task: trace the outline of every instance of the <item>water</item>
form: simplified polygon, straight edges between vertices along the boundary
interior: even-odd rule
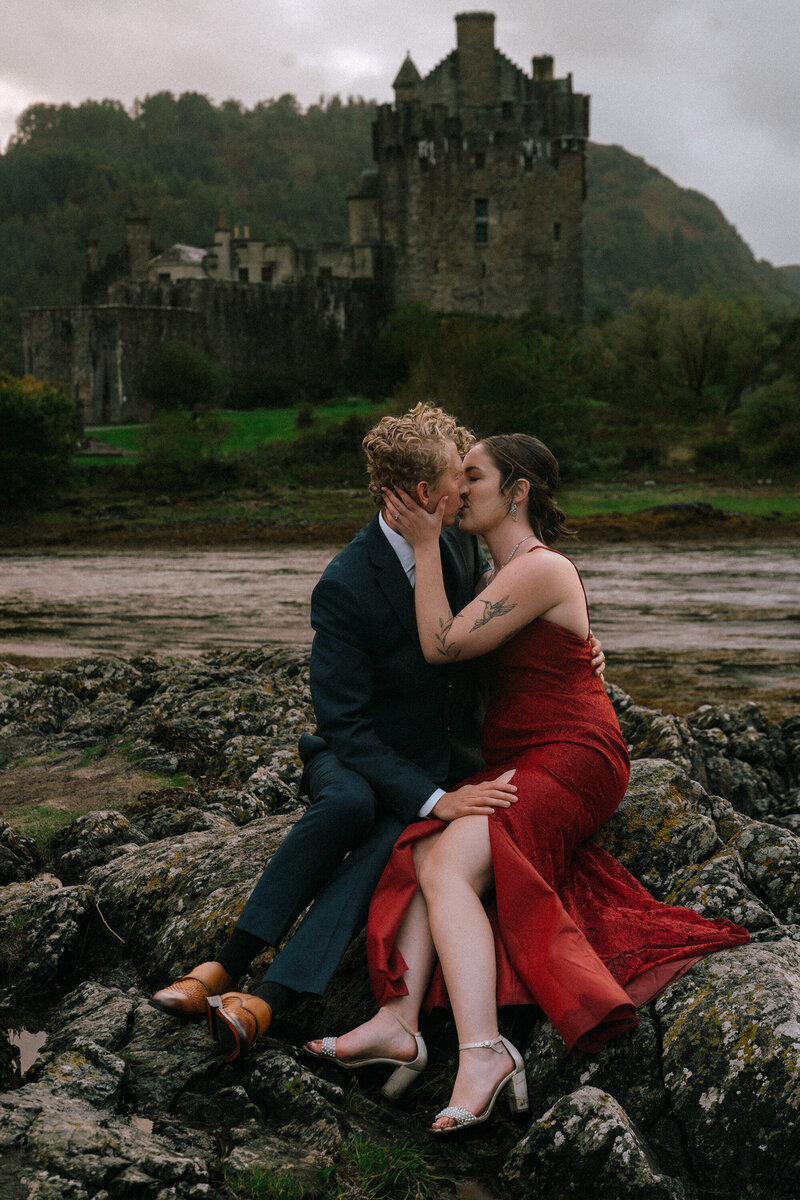
[[[0,555],[0,656],[29,659],[103,653],[197,654],[215,649],[259,645],[266,641],[310,644],[309,603],[312,586],[338,548],[279,547],[263,549],[29,553]],[[800,557],[796,546],[713,545],[707,548],[628,544],[577,548],[574,553],[585,580],[594,626],[616,671],[634,675],[640,690],[634,691],[628,678],[613,678],[638,696],[654,671],[662,680],[659,696],[640,696],[646,702],[663,701],[667,673],[676,674],[683,690],[695,683],[713,700],[720,687],[774,691],[800,697]]]

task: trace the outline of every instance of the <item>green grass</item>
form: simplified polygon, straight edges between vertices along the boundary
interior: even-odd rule
[[[756,517],[768,517],[779,513],[784,516],[793,517],[800,515],[800,492],[797,487],[787,486],[748,484],[731,486],[705,481],[658,483],[648,487],[632,483],[609,483],[589,481],[565,486],[558,492],[558,503],[570,518],[614,513],[631,514],[657,506],[679,503],[705,502],[720,510],[737,512]]]
[[[247,411],[221,410],[219,414],[231,430],[223,444],[223,451],[228,453],[247,452],[273,440],[293,441],[309,429],[323,429],[354,414],[377,412],[380,408],[367,399],[359,397],[313,408],[314,418],[312,425],[301,428],[297,425],[298,408],[259,409]],[[89,427],[85,430],[91,440],[106,443],[138,454],[146,425]],[[79,463],[91,465],[115,466],[122,462],[132,462],[130,458],[105,458],[101,456],[88,456],[77,459]]]
[[[44,852],[55,834],[82,814],[78,811],[64,810],[34,804],[15,812],[13,819],[14,828],[24,835],[33,839],[40,852]]]
[[[87,748],[82,752],[79,765],[85,767],[90,765],[103,754],[107,747],[107,743],[102,743],[97,745]]]
[[[257,1165],[239,1170],[226,1170],[224,1180],[227,1187],[237,1200],[302,1200],[304,1189],[298,1179],[289,1172],[280,1170],[273,1170]]]
[[[131,451],[138,451],[142,432],[147,427],[143,424],[127,426],[116,426],[88,427],[85,431],[91,441],[103,442],[118,448]],[[107,458],[85,459],[85,461],[108,462]]]
[[[342,1200],[346,1197],[356,1195],[373,1200],[425,1200],[430,1195],[432,1185],[447,1183],[447,1179],[432,1174],[424,1151],[407,1143],[386,1147],[378,1145],[366,1137],[358,1135],[342,1146],[337,1164],[320,1172],[323,1183],[323,1194],[331,1200]]]

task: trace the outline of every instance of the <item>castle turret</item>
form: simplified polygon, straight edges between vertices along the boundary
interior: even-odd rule
[[[411,102],[415,97],[417,87],[421,80],[421,76],[411,57],[409,51],[393,83],[396,103]]]
[[[456,16],[457,38],[457,53],[460,106],[488,107],[495,103],[497,98],[497,76],[495,66],[494,28],[495,16],[489,12],[468,12]]]

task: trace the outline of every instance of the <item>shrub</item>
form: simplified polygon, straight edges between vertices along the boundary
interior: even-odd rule
[[[0,500],[7,506],[18,507],[34,499],[51,500],[53,494],[68,478],[74,445],[75,411],[74,404],[59,387],[37,381],[29,376],[22,378],[0,372]]]
[[[216,482],[227,476],[235,475],[235,466],[224,462],[220,448],[230,428],[218,414],[174,411],[159,414],[144,433],[137,472],[147,487],[188,490],[207,485],[212,479]]]
[[[142,377],[143,395],[155,413],[178,409],[189,411],[199,411],[221,406],[228,391],[228,379],[225,371],[200,348],[181,341],[169,341],[162,344],[145,366]]]
[[[800,458],[800,386],[788,377],[784,377],[751,393],[731,419],[731,425],[740,447],[743,458],[755,466],[774,468],[796,468]]]

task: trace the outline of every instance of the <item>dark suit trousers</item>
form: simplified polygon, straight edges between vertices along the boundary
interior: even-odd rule
[[[396,839],[405,826],[399,818],[380,809],[370,786],[362,777],[344,767],[331,751],[325,750],[316,755],[305,767],[305,784],[312,803],[281,844],[255,886],[236,925],[276,947],[306,907],[311,906],[298,928],[267,970],[265,978],[300,992],[323,995],[350,942],[365,924],[370,900]]]

